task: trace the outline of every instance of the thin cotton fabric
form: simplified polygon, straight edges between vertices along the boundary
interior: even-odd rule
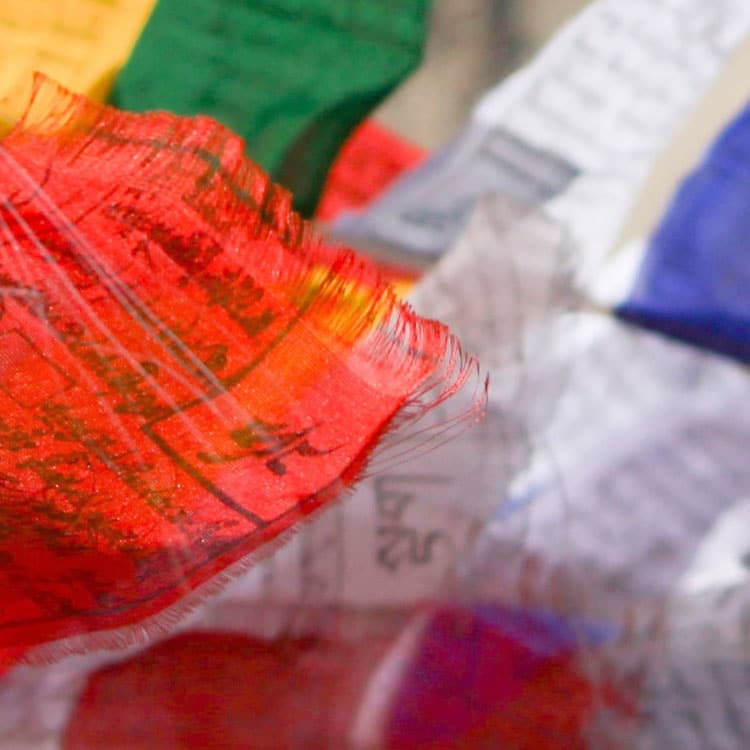
[[[0,584],[4,590],[0,627],[0,648],[17,648],[134,623],[161,612],[237,561],[247,557],[348,488],[361,473],[374,446],[388,429],[418,416],[461,386],[475,369],[443,325],[422,320],[397,301],[374,267],[348,252],[323,246],[290,206],[290,197],[244,156],[243,141],[209,118],[183,119],[167,114],[135,115],[96,105],[40,79],[25,119],[0,144],[0,506]]]

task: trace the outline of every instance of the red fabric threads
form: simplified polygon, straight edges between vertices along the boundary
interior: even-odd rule
[[[348,251],[324,247],[290,207],[289,196],[244,157],[242,141],[209,118],[181,118],[163,113],[137,116],[97,105],[40,79],[25,118],[0,144],[0,560],[4,604],[0,617],[0,648],[14,648],[135,623],[170,606],[231,564],[256,551],[340,493],[355,479],[378,439],[405,405],[426,406],[451,394],[475,369],[442,324],[421,320],[396,300],[373,266]]]

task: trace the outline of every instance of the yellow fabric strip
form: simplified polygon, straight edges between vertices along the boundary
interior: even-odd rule
[[[22,114],[30,95],[33,71],[41,71],[70,89],[100,100],[107,96],[118,70],[127,60],[156,0],[23,0],[19,2],[0,3],[0,131],[12,124]]]

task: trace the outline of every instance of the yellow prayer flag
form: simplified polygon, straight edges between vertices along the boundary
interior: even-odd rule
[[[29,99],[33,71],[43,72],[73,90],[101,100],[108,94],[118,69],[125,63],[154,5],[156,0],[24,0],[20,2],[0,4],[0,131],[18,119]]]

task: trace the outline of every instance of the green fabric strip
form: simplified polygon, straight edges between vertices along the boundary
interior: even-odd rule
[[[129,61],[117,80],[112,99],[118,107],[138,111],[165,109],[181,114],[209,114],[246,138],[248,155],[294,192],[297,209],[309,215],[314,210],[329,166],[349,132],[419,63],[425,33],[429,0],[159,0]]]

